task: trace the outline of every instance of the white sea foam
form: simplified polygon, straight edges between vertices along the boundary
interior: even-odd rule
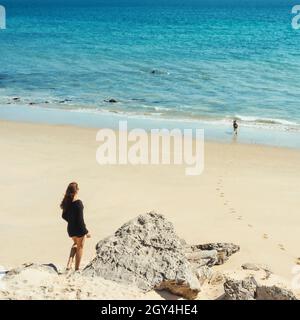
[[[267,124],[274,124],[291,126],[295,126],[300,125],[300,124],[295,122],[283,119],[273,118],[260,118],[253,116],[247,116],[235,115],[234,118],[235,118],[242,121],[252,123],[252,122],[256,123]]]
[[[86,105],[75,103],[69,99],[64,103],[60,103],[58,99],[53,97],[50,99],[39,99],[39,101],[35,101],[29,97],[21,98],[17,101],[12,101],[12,97],[6,96],[0,100],[1,105],[13,104],[25,107],[47,109],[51,110],[56,109],[77,113],[96,114],[103,113],[101,114],[121,115],[137,119],[138,118],[155,120],[188,122],[197,123],[202,123],[212,125],[216,125],[231,126],[233,118],[237,120],[241,126],[289,131],[300,131],[300,123],[285,119],[261,117],[255,116],[237,114],[222,116],[213,115],[211,116],[201,115],[197,109],[193,110],[187,106],[187,108],[183,107],[179,109],[163,106],[156,106],[144,104],[139,105],[136,109],[128,109],[128,106],[122,104],[118,106],[116,105],[107,106],[107,103],[98,106],[92,105]],[[44,101],[48,101],[47,105]]]

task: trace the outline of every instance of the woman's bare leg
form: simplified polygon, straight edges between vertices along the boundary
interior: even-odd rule
[[[74,238],[72,238],[74,242],[71,248],[69,257],[67,265],[67,270],[71,270],[75,255],[76,255],[77,247],[76,242]]]
[[[77,250],[76,249],[75,265],[75,269],[76,271],[79,270],[81,259],[82,257],[84,244],[85,236],[84,237],[78,238],[76,238]]]

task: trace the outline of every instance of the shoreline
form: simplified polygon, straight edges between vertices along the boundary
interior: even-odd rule
[[[2,175],[0,189],[3,199],[0,209],[4,222],[1,226],[0,241],[6,245],[1,249],[1,264],[6,268],[15,267],[27,261],[64,265],[71,243],[66,234],[66,225],[61,219],[58,205],[67,184],[74,179],[80,183],[81,196],[85,205],[87,226],[91,228],[93,238],[87,242],[83,265],[93,257],[95,245],[99,240],[114,233],[120,225],[142,213],[156,210],[170,219],[181,237],[191,244],[215,242],[232,242],[240,245],[241,249],[225,266],[221,266],[216,269],[240,267],[241,263],[250,262],[269,265],[276,273],[288,279],[292,278],[291,270],[300,254],[298,250],[299,237],[298,228],[300,221],[298,210],[300,204],[299,195],[296,190],[300,190],[300,150],[254,145],[205,142],[205,167],[202,175],[195,177],[185,177],[183,165],[134,166],[130,165],[116,166],[100,166],[95,159],[96,150],[99,145],[95,139],[97,130],[92,128],[82,128],[63,125],[48,125],[0,121],[0,138],[2,151],[1,166],[5,169]]]
[[[300,149],[300,133],[296,131],[277,130],[273,128],[266,128],[246,126],[240,125],[238,137],[233,136],[231,123],[218,123],[202,121],[181,121],[177,119],[167,119],[155,118],[144,116],[131,116],[109,112],[105,113],[81,112],[75,110],[57,109],[11,105],[6,107],[0,106],[0,121],[6,121],[36,123],[52,125],[70,125],[78,127],[93,128],[109,128],[117,131],[119,121],[128,121],[128,129],[141,128],[149,131],[153,128],[161,129],[165,128],[170,130],[174,128],[185,129],[204,129],[206,141],[248,144],[279,147],[285,147],[295,149]]]
[[[56,128],[66,128],[78,130],[88,131],[106,129],[106,128],[100,126],[98,127],[83,126],[78,124],[52,123],[46,123],[34,121],[28,121],[8,120],[0,118],[0,126],[5,124],[18,125],[24,125],[36,127],[43,126],[41,127]],[[227,146],[231,145],[244,146],[250,148],[257,148],[275,150],[286,150],[299,153],[300,155],[300,148],[291,147],[285,146],[280,146],[265,144],[259,144],[248,142],[242,142],[230,140],[231,141],[225,140],[218,140],[212,139],[205,137],[204,143],[215,145],[223,145]],[[118,133],[119,131],[118,129],[108,128]],[[145,129],[148,135],[152,134],[146,129]],[[128,131],[132,128],[128,127]],[[193,136],[192,140],[194,141],[195,139]],[[95,131],[96,135],[97,131]]]

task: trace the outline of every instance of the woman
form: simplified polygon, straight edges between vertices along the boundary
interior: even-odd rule
[[[84,208],[81,200],[78,199],[79,188],[77,182],[73,182],[69,184],[60,206],[63,211],[62,218],[68,222],[68,226],[67,230],[69,235],[72,239],[74,243],[73,243],[67,265],[67,270],[71,270],[74,258],[75,256],[75,270],[79,270],[81,260],[82,256],[85,237],[90,238],[90,235],[85,225],[83,215],[83,210]]]

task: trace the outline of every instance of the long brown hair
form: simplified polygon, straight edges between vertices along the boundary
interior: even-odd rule
[[[78,192],[79,188],[77,183],[75,182],[73,182],[68,185],[68,186],[63,199],[60,205],[60,208],[65,211],[66,210],[67,210],[72,203],[77,192]]]

